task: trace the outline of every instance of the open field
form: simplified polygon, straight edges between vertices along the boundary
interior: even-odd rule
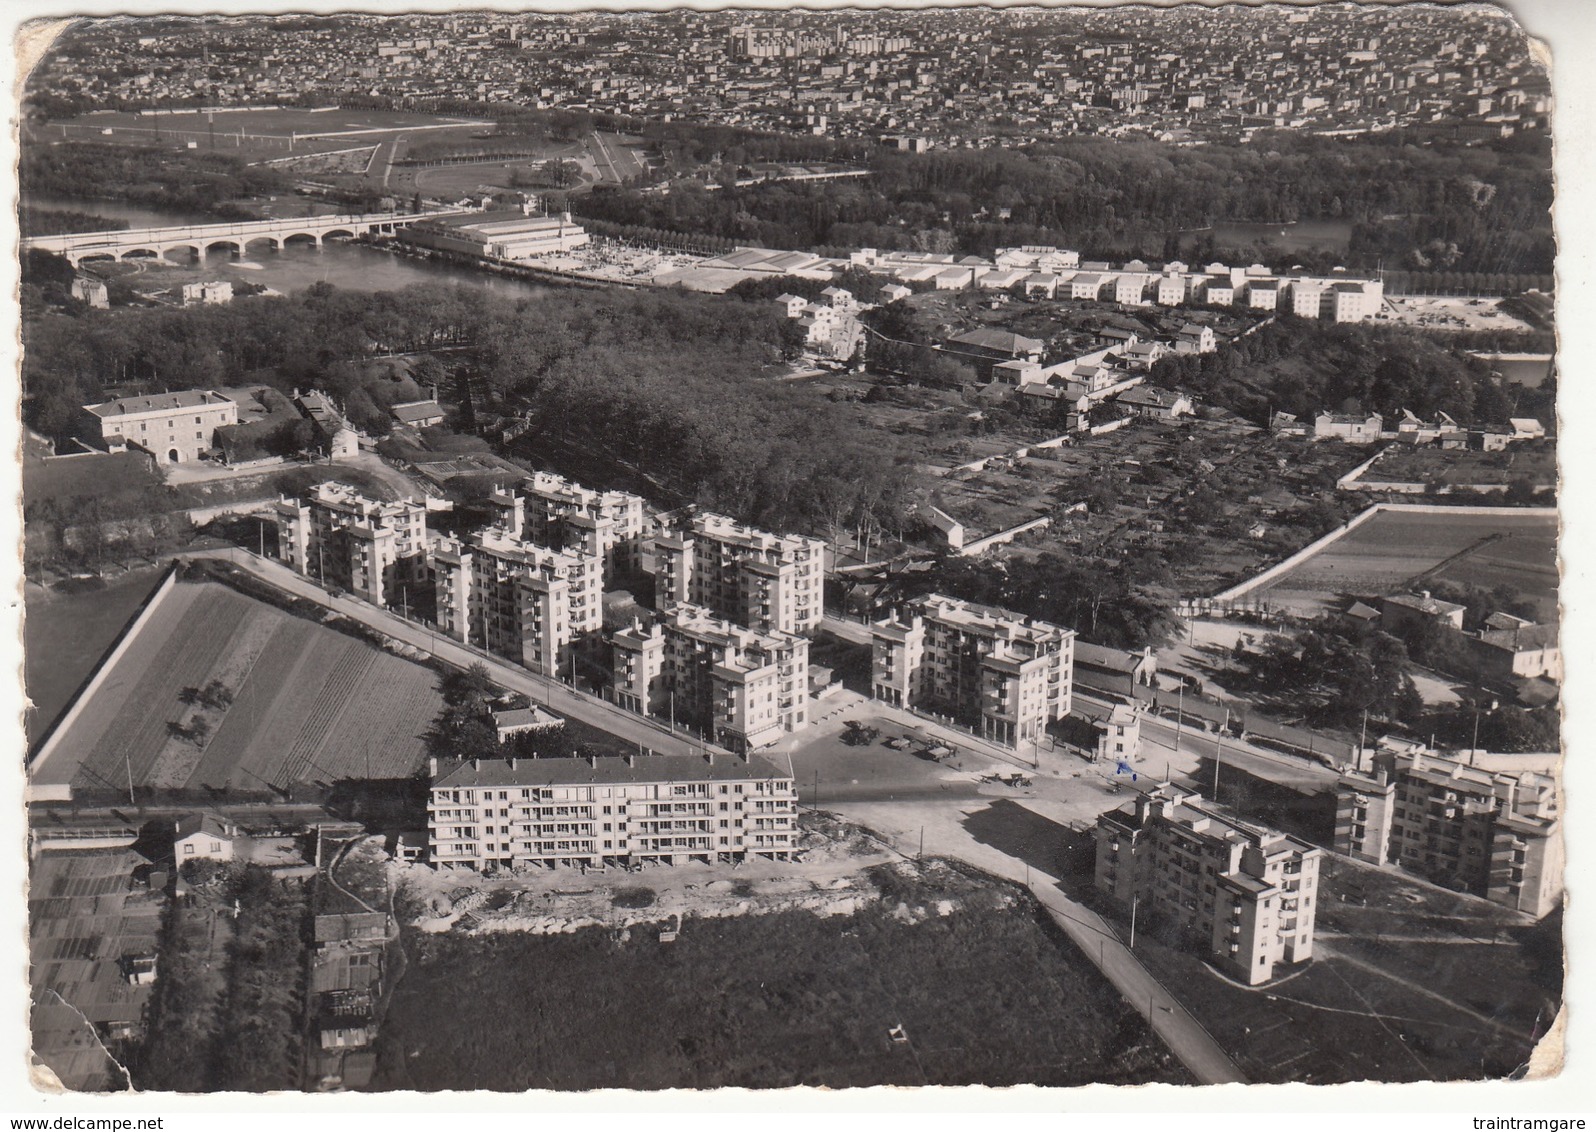
[[[286,107],[273,109],[218,111],[214,113],[143,115],[133,112],[98,113],[67,121],[53,122],[35,132],[39,140],[84,140],[145,146],[162,145],[182,147],[193,141],[202,149],[231,153],[246,158],[273,158],[347,147],[353,144],[385,140],[389,135],[419,131],[432,132],[484,127],[487,123],[466,118],[394,111],[345,109],[316,110]]]
[[[48,730],[159,580],[161,570],[153,568],[134,571],[105,583],[93,578],[74,585],[73,593],[65,586],[50,590],[29,581],[25,587],[24,656],[25,689],[34,706],[27,716],[27,738],[30,745]]]
[[[1504,486],[1515,480],[1524,479],[1535,485],[1555,485],[1558,479],[1556,440],[1519,442],[1498,452],[1407,448],[1397,447],[1385,451],[1363,478],[1376,481],[1434,483],[1459,487]]]
[[[1160,937],[1160,927],[1148,916],[1138,929],[1136,950],[1144,965],[1192,1011],[1253,1081],[1326,1084],[1362,1081],[1477,1080],[1506,1077],[1520,1068],[1552,1021],[1561,997],[1561,940],[1557,917],[1538,925],[1486,902],[1328,855],[1321,864],[1314,961],[1257,988],[1246,988],[1219,974],[1196,954]],[[1066,883],[1093,900],[1090,834],[1075,836],[1073,878]]]
[[[1388,298],[1379,318],[1404,325],[1437,329],[1531,331],[1535,328],[1501,308],[1502,299],[1489,297],[1471,298],[1456,296],[1406,296]]]
[[[929,861],[918,876],[894,868],[876,872],[884,896],[848,916],[796,911],[726,918],[687,918],[675,943],[662,944],[653,925],[635,925],[623,939],[600,927],[553,935],[500,932],[474,935],[405,933],[408,963],[378,1038],[377,1087],[389,1089],[668,1088],[908,1085],[1184,1081],[1184,1072],[1148,1033],[1145,1023],[1022,893]],[[459,1010],[461,1001],[496,1002],[493,1011]],[[901,1024],[909,1040],[894,1043],[888,1031]]]
[[[1443,579],[1483,586],[1510,585],[1535,602],[1543,617],[1556,617],[1558,583],[1556,551],[1558,528],[1557,516],[1533,511],[1511,514],[1414,513],[1384,511],[1262,589],[1276,602],[1326,600],[1338,594],[1382,595],[1424,585],[1425,581]]]
[[[125,1090],[129,1083],[86,1022],[105,1027],[139,1027],[154,988],[129,985],[118,964],[124,955],[147,955],[156,952],[162,902],[160,894],[130,892],[130,873],[145,859],[131,849],[95,851],[45,851],[32,860],[29,876],[28,924],[30,964],[32,1051],[73,1091]]]
[[[424,735],[442,705],[434,673],[353,639],[242,596],[220,585],[179,583],[163,601],[44,763],[33,768],[37,782],[68,782],[85,789],[125,789],[128,784],[163,789],[256,790],[299,782],[333,782],[347,777],[404,778],[414,773],[424,759]],[[185,689],[202,689],[215,681],[233,697],[224,707],[184,702]]]

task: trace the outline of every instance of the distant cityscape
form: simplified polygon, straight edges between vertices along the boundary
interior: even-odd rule
[[[902,147],[1018,145],[1065,133],[1193,142],[1275,128],[1347,133],[1418,127],[1461,138],[1501,137],[1546,126],[1551,94],[1544,73],[1530,64],[1513,20],[1498,10],[1328,5],[1275,12],[1264,24],[1249,8],[1039,8],[814,13],[674,12],[659,17],[636,14],[264,17],[90,26],[62,45],[34,76],[34,85],[82,110],[247,105],[370,97],[409,107],[438,101],[592,112],[881,141]]]

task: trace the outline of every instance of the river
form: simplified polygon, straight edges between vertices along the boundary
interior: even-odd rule
[[[292,245],[280,251],[267,250],[264,244],[251,247],[249,256],[241,259],[222,249],[213,250],[201,263],[173,258],[159,264],[143,261],[141,274],[159,273],[159,286],[170,287],[184,282],[213,279],[255,283],[286,294],[322,281],[350,291],[396,291],[417,283],[468,283],[508,297],[523,297],[545,293],[546,287],[449,264],[398,255],[363,245],[334,241],[320,247]],[[24,202],[33,207],[90,213],[125,222],[132,228],[221,223],[215,219],[112,200],[34,196]],[[279,199],[288,206],[283,215],[303,215],[307,201],[297,197]],[[129,279],[137,287],[145,280]]]

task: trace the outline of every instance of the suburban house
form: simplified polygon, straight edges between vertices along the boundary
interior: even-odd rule
[[[390,413],[400,425],[419,429],[442,424],[445,419],[445,414],[435,398],[421,401],[398,403],[391,406]]]
[[[1190,397],[1184,394],[1152,386],[1144,385],[1124,391],[1115,399],[1115,403],[1120,405],[1136,416],[1153,419],[1170,420],[1183,416],[1193,416],[1194,407]]]
[[[1381,604],[1381,628],[1388,632],[1399,633],[1407,627],[1428,621],[1439,623],[1449,628],[1461,631],[1465,609],[1462,605],[1433,598],[1429,590],[1414,594],[1397,594],[1384,597]]]
[[[1381,439],[1383,419],[1379,414],[1362,415],[1342,413],[1320,412],[1314,418],[1312,438],[1317,441],[1331,439],[1356,444],[1369,444]]]
[[[1560,683],[1562,676],[1561,656],[1557,626],[1521,622],[1508,627],[1487,627],[1471,640],[1472,651],[1482,667],[1494,678],[1504,681],[1544,678]]]
[[[1156,652],[1150,647],[1139,650],[1116,649],[1077,641],[1075,648],[1073,683],[1076,687],[1127,696],[1133,691],[1133,686],[1156,687],[1158,660]]]
[[[206,812],[197,812],[184,815],[176,820],[174,835],[174,857],[179,865],[188,860],[205,859],[230,862],[234,857],[234,845],[237,835],[236,827],[214,814]]]
[[[1018,360],[1040,363],[1046,345],[1042,341],[999,330],[983,328],[950,339],[943,345],[944,352],[975,367],[982,381],[989,381],[992,367],[998,362]]]
[[[238,423],[238,405],[233,399],[215,391],[187,390],[118,399],[86,407],[88,430],[87,439],[111,451],[131,445],[148,452],[164,463],[194,462],[213,446],[216,429]]]
[[[565,725],[564,719],[540,707],[533,706],[522,709],[514,709],[491,712],[491,718],[497,738],[501,744],[514,735],[532,732],[550,732],[558,730]]]
[[[1274,978],[1277,965],[1307,962],[1313,955],[1315,904],[1321,849],[1276,830],[1239,823],[1204,808],[1202,796],[1165,782],[1127,805],[1100,815],[1096,827],[1095,884],[1128,913],[1137,910],[1188,938],[1223,972],[1252,986]]]
[[[1203,354],[1212,353],[1217,350],[1217,339],[1211,327],[1188,323],[1179,328],[1174,340],[1174,349],[1177,354]]]

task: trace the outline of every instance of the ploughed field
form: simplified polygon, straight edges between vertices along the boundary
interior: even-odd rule
[[[1535,601],[1545,619],[1556,617],[1558,578],[1556,551],[1558,524],[1555,515],[1531,511],[1509,514],[1422,513],[1384,511],[1263,588],[1273,599],[1297,595],[1387,594],[1441,580],[1491,587],[1506,583]]]
[[[128,783],[160,789],[231,788],[250,791],[300,782],[332,782],[345,778],[403,778],[417,771],[426,756],[423,737],[442,706],[434,672],[213,583],[180,583],[162,600],[46,759],[33,769],[36,783],[68,782],[81,789],[126,789]],[[194,693],[211,688],[208,702]]]

